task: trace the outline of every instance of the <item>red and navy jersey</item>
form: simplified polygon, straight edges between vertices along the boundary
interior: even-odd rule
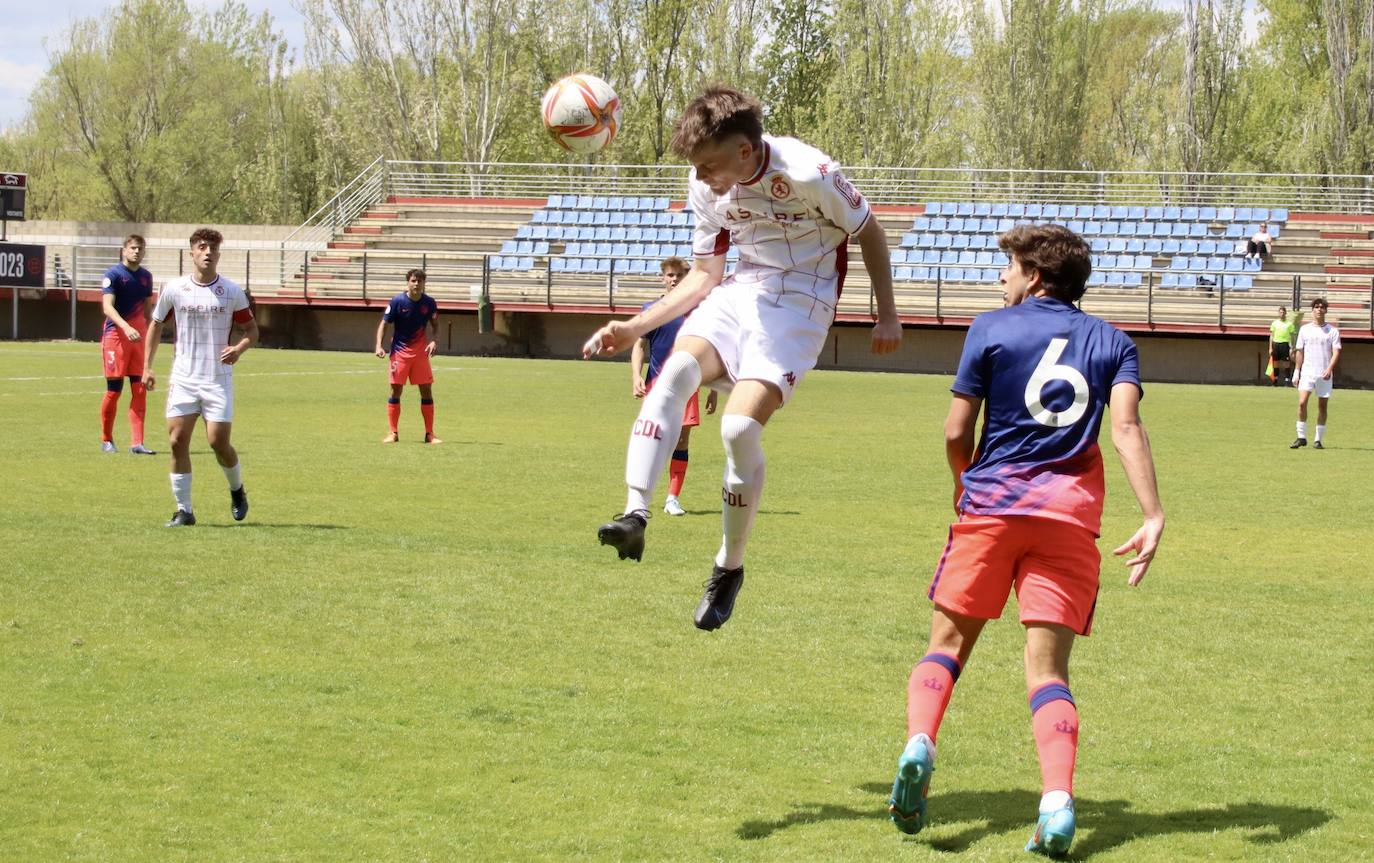
[[[687,316],[683,315],[668,321],[647,333],[642,337],[648,341],[649,347],[647,382],[652,383],[660,373],[664,364],[670,355],[678,333]],[[647,310],[659,301],[655,300],[643,304],[642,310]]]
[[[1129,337],[1109,324],[1058,299],[1030,297],[1018,305],[979,315],[969,329],[952,392],[984,399],[985,420],[975,460],[963,474],[964,494],[958,506],[965,514],[1037,516],[1076,524],[1098,533],[1105,494],[1102,459],[1097,439],[1113,386],[1126,381],[1140,387],[1137,349]]]
[[[424,328],[438,315],[437,302],[425,293],[418,301],[412,301],[406,292],[402,292],[391,299],[383,316],[384,321],[392,323],[394,328],[390,351],[394,353],[398,351],[418,350],[423,348],[425,344]]]
[[[104,275],[102,282],[102,294],[114,295],[114,308],[124,320],[142,333],[147,329],[145,310],[146,302],[153,294],[153,277],[146,267],[131,271],[122,262],[109,268]],[[117,332],[114,322],[107,317],[104,322],[103,333]]]

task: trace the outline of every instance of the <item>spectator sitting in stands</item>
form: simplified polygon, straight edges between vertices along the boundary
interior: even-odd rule
[[[1257,260],[1269,258],[1273,238],[1267,230],[1267,221],[1260,224],[1256,233],[1247,241],[1246,256],[1247,261],[1252,257]]]

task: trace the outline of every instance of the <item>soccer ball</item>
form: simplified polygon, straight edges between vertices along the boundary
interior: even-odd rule
[[[560,79],[549,88],[542,99],[541,111],[544,124],[556,143],[566,150],[583,156],[597,152],[612,142],[619,128],[622,110],[620,99],[610,85],[598,77],[588,74],[575,74]]]

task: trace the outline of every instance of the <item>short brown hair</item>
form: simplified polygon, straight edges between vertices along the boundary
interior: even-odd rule
[[[203,227],[196,230],[190,237],[190,245],[193,247],[201,242],[205,242],[217,249],[223,242],[223,237],[220,232],[212,228],[207,227]]]
[[[413,277],[417,277],[419,281],[423,282],[427,281],[427,275],[424,269],[418,268],[412,268],[407,271],[405,276],[407,283]]]
[[[1091,248],[1082,237],[1065,227],[1057,224],[1033,225],[1017,225],[998,238],[999,248],[1019,261],[1023,269],[1033,270],[1039,274],[1043,285],[1050,294],[1066,302],[1077,302],[1084,295],[1088,278],[1092,271]]]
[[[1329,305],[1327,300],[1322,297],[1317,297],[1311,301],[1311,307],[1315,308],[1319,306],[1325,310],[1329,310]]]
[[[141,235],[134,233],[132,233],[126,237],[120,247],[128,246],[131,243],[146,247],[146,239]]]
[[[689,264],[681,257],[677,256],[669,256],[662,261],[660,265],[660,272],[665,273],[669,271],[678,271],[684,274],[688,272],[691,268]]]
[[[718,84],[709,87],[689,104],[675,123],[670,146],[673,152],[687,159],[703,144],[720,140],[735,134],[743,134],[755,148],[762,146],[762,105],[757,99],[733,88]]]

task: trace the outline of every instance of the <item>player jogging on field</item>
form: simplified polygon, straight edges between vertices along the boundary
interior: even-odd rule
[[[154,362],[164,323],[170,313],[174,315],[176,333],[175,354],[167,394],[166,412],[172,464],[170,479],[177,508],[167,527],[193,526],[196,522],[192,505],[190,443],[198,415],[205,419],[208,441],[229,484],[232,517],[240,522],[248,513],[248,501],[241,477],[241,464],[231,441],[234,399],[233,366],[258,339],[259,331],[244,290],[217,272],[222,234],[210,228],[197,229],[190,238],[193,273],[168,281],[153,310],[143,377],[149,390],[155,389]],[[243,331],[243,337],[231,345],[228,340],[236,323]]]
[[[911,671],[908,689],[908,742],[901,756],[889,806],[892,820],[903,833],[917,833],[925,824],[927,791],[935,759],[935,738],[954,686],[986,621],[998,618],[1013,588],[1026,632],[1025,675],[1043,783],[1038,822],[1026,850],[1055,854],[1067,851],[1075,830],[1072,783],[1080,720],[1069,686],[1068,662],[1075,635],[1088,635],[1098,592],[1100,557],[1096,545],[1105,494],[1103,464],[1097,440],[1105,408],[1111,407],[1112,439],[1144,516],[1143,524],[1115,554],[1130,553],[1128,585],[1138,585],[1153,559],[1165,524],[1148,438],[1138,413],[1141,391],[1136,347],[1124,333],[1076,308],[1091,270],[1089,244],[1061,225],[1016,226],[998,241],[1011,260],[1000,276],[1008,307],[976,317],[966,337],[945,429],[947,458],[954,478],[956,521],[928,592],[935,605],[926,655]],[[985,405],[985,421],[975,450],[975,426]]]
[[[419,386],[421,399],[421,412],[426,429],[424,443],[431,444],[443,443],[434,434],[434,405],[432,393],[433,372],[430,360],[437,348],[438,312],[436,300],[424,293],[426,278],[425,270],[416,268],[406,272],[407,290],[392,298],[379,324],[376,335],[375,353],[381,359],[389,355],[382,345],[386,324],[393,323],[394,328],[390,351],[390,376],[391,394],[388,400],[389,431],[382,443],[397,443],[401,396],[406,382]],[[433,338],[425,340],[426,323],[431,329]]]
[[[1298,413],[1296,426],[1297,438],[1289,447],[1293,449],[1307,446],[1307,407],[1310,396],[1315,392],[1318,398],[1318,415],[1313,448],[1324,449],[1323,439],[1325,434],[1328,402],[1332,392],[1334,372],[1341,353],[1340,330],[1325,321],[1328,304],[1325,298],[1315,298],[1311,304],[1314,320],[1303,325],[1298,334],[1294,355],[1295,361],[1294,385],[1299,389]]]
[[[685,317],[681,316],[662,324],[647,333],[635,343],[631,357],[632,393],[637,400],[643,398],[653,385],[669,355]],[[673,516],[686,515],[678,497],[685,481],[689,461],[689,444],[691,429],[700,424],[700,417],[698,393],[693,393],[686,405],[680,434],[669,464],[669,484],[663,512]],[[690,266],[681,258],[672,255],[661,262],[660,274],[665,296],[687,275]],[[706,411],[711,415],[715,411],[717,395],[714,389],[708,393]],[[648,356],[648,374],[646,379],[644,365],[646,351]],[[642,310],[646,310],[659,300],[643,304]]]
[[[100,409],[102,435],[101,450],[106,453],[118,452],[113,440],[113,430],[118,402],[123,389],[124,378],[128,377],[131,387],[131,397],[128,413],[131,435],[130,453],[149,455],[156,454],[143,444],[146,409],[146,388],[141,377],[144,363],[144,340],[148,326],[145,314],[146,305],[153,292],[152,274],[140,265],[146,251],[146,241],[141,235],[131,234],[125,239],[120,252],[120,262],[107,270],[102,281],[102,305],[105,316],[101,343],[106,389]]]
[[[797,140],[763,135],[761,105],[753,98],[729,88],[714,85],[689,104],[675,125],[671,148],[691,162],[688,202],[695,217],[694,269],[666,298],[627,321],[612,321],[595,332],[583,348],[584,357],[614,355],[665,322],[691,311],[631,430],[626,466],[627,500],[623,514],[598,529],[599,540],[616,548],[621,558],[641,559],[652,491],[678,440],[685,405],[702,383],[730,392],[720,424],[726,457],[723,497],[723,539],[693,621],[698,628],[712,631],[728,621],[742,580],[745,549],[764,483],[763,427],[815,364],[826,339],[845,276],[849,236],[857,235],[875,295],[878,319],[870,348],[879,355],[897,350],[903,333],[892,296],[890,261],[885,234],[866,201],[827,155]],[[726,252],[733,242],[739,250],[739,266],[729,279],[724,278]]]

